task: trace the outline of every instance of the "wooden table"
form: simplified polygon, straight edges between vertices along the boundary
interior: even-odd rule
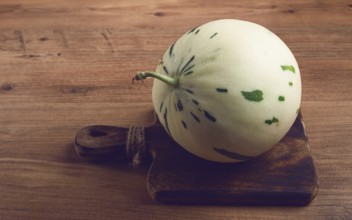
[[[1,0],[0,5],[0,212],[1,219],[206,219],[253,219],[350,219],[352,214],[352,65],[352,2],[346,0],[324,1],[303,0],[291,1],[229,1],[200,0],[110,1],[97,1]],[[73,146],[73,138],[78,129],[89,124],[123,125],[151,123],[153,114],[151,100],[151,79],[133,86],[130,79],[139,70],[153,70],[165,49],[180,35],[195,26],[218,18],[234,18],[256,22],[270,29],[283,39],[295,54],[301,69],[303,86],[302,111],[319,180],[320,189],[314,201],[308,207],[247,207],[225,206],[176,206],[162,205],[151,200],[146,189],[147,168],[131,169],[127,166],[113,161],[97,162],[92,163],[77,156]]]

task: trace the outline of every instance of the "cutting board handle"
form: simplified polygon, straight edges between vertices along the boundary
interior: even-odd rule
[[[88,158],[96,158],[103,157],[109,155],[116,155],[119,157],[116,159],[126,159],[126,148],[125,148],[127,140],[128,128],[122,127],[113,126],[105,125],[90,125],[80,129],[76,134],[75,139],[75,148],[77,152],[81,157]]]
[[[149,162],[151,158],[150,145],[151,147],[154,138],[162,133],[162,126],[156,121],[155,123],[147,127],[141,126],[130,126],[129,128],[120,126],[102,125],[91,125],[81,128],[76,134],[74,143],[76,151],[81,157],[91,159],[97,159],[109,157],[113,157],[119,161],[127,161],[131,166],[135,167],[145,162]]]

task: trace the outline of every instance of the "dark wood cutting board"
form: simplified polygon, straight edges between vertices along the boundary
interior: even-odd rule
[[[155,124],[145,129],[145,134],[147,146],[147,151],[151,153],[153,161],[150,166],[147,181],[147,188],[152,198],[162,203],[175,204],[201,204],[236,205],[283,205],[294,206],[307,205],[315,197],[318,187],[316,172],[310,152],[308,140],[301,115],[299,115],[291,129],[283,139],[269,151],[258,157],[245,162],[228,164],[206,161],[190,154],[184,150],[168,136],[160,124]],[[125,137],[127,137],[128,128],[95,125],[81,129],[76,136],[76,149],[80,155],[92,157],[114,153],[120,155],[124,154]]]

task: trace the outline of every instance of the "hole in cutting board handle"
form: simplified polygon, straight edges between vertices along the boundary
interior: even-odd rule
[[[108,134],[108,133],[97,130],[92,129],[90,132],[90,136],[94,137],[98,137],[107,136]]]

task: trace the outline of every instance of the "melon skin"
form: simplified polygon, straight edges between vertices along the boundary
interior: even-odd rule
[[[182,147],[189,152],[204,159],[219,162],[238,162],[250,159],[266,152],[283,138],[294,122],[299,111],[301,99],[301,81],[299,68],[294,56],[290,50],[282,40],[269,30],[257,24],[239,20],[225,19],[210,22],[188,31],[173,43],[165,52],[156,69],[157,73],[163,74],[178,80],[177,86],[172,86],[154,78],[152,93],[153,105],[160,122],[171,137]]]

